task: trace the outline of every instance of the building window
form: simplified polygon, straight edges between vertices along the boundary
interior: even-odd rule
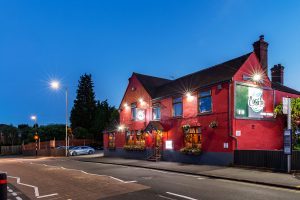
[[[176,117],[182,116],[182,97],[177,98],[173,99],[173,116]]]
[[[191,127],[188,132],[185,133],[185,137],[184,139],[185,143],[185,147],[190,148],[197,148],[201,149],[202,139],[201,128],[199,127]]]
[[[136,120],[136,111],[137,107],[136,103],[132,103],[131,106],[131,118],[132,120]]]
[[[212,103],[211,90],[206,90],[208,91],[203,91],[199,92],[199,112],[202,113],[212,112]]]
[[[153,107],[152,111],[153,115],[153,120],[159,120],[161,117],[160,108],[160,104],[154,104]]]
[[[125,135],[126,137],[126,144],[129,145],[133,145],[134,143],[134,131],[126,131]]]
[[[115,149],[116,145],[115,147],[115,133],[109,133],[108,143],[109,142],[108,144],[108,148],[111,149]]]

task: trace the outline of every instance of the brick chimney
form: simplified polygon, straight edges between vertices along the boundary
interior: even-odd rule
[[[280,64],[276,65],[273,66],[275,67],[271,68],[271,74],[272,82],[274,82],[279,83],[283,85],[284,83],[284,66],[283,66]]]
[[[262,67],[265,72],[267,76],[268,74],[268,43],[264,41],[264,35],[260,35],[259,40],[253,43],[253,45],[254,51],[259,61],[262,66]]]

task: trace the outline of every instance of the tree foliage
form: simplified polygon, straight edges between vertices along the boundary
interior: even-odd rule
[[[70,121],[74,136],[77,138],[86,138],[93,139],[97,142],[102,142],[102,133],[107,126],[113,121],[119,120],[119,114],[118,110],[114,107],[109,105],[108,100],[102,101],[95,101],[95,95],[93,89],[93,83],[91,75],[84,74],[80,78],[77,91],[77,95],[75,100],[74,105],[71,111]]]
[[[70,122],[71,120],[71,125],[72,129],[79,127],[80,127],[84,128],[91,132],[91,129],[93,122],[95,118],[96,109],[96,105],[95,94],[93,88],[94,87],[91,75],[89,74],[85,74],[81,76],[80,75],[80,80],[79,80],[76,99],[74,101],[74,105],[71,111]]]
[[[291,123],[293,134],[293,139],[294,149],[299,148],[300,151],[300,144],[299,135],[296,135],[296,130],[299,130],[300,126],[300,98],[292,98],[291,101]],[[288,116],[283,114],[283,107],[282,103],[281,103],[274,108],[274,112],[275,116],[280,116],[284,118],[286,120],[287,117]]]

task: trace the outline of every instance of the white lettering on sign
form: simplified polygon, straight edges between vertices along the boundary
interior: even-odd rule
[[[236,136],[241,136],[241,131],[239,130],[236,131]]]
[[[263,93],[263,90],[258,88],[249,88],[248,93],[248,106],[256,113],[261,112],[265,106],[265,103],[262,97]]]

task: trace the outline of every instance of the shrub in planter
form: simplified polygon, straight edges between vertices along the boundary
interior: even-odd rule
[[[144,151],[145,150],[145,146],[143,145],[124,145],[124,150],[131,151]]]
[[[181,149],[180,148],[180,152],[184,154],[191,155],[199,155],[201,154],[201,150],[200,148],[192,147],[185,147]]]

